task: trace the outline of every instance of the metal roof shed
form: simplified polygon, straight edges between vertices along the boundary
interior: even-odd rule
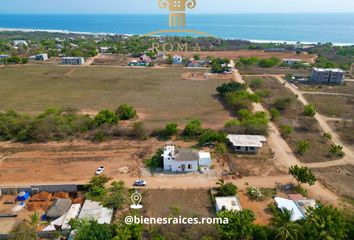
[[[100,224],[110,224],[112,219],[113,214],[113,210],[108,208],[103,207],[99,202],[92,201],[90,200],[86,200],[83,206],[79,215],[79,219],[90,219],[95,220]]]

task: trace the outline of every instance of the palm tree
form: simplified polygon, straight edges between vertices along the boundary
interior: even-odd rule
[[[298,222],[294,221],[291,220],[292,213],[293,212],[286,209],[282,209],[282,211],[277,211],[274,215],[274,216],[271,220],[271,226],[275,233],[276,239],[283,240],[297,240],[302,238],[302,231],[301,226]]]
[[[36,237],[36,239],[38,239],[36,233],[38,226],[40,222],[40,218],[38,212],[34,212],[34,213],[30,215],[30,220],[28,221],[32,227],[34,232],[34,234]]]

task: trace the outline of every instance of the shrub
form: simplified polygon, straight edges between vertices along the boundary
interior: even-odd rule
[[[237,194],[237,186],[232,183],[227,183],[225,184],[223,180],[219,180],[216,184],[220,186],[217,188],[217,192],[216,196],[233,196]]]
[[[275,66],[279,64],[280,63],[280,59],[276,57],[273,57],[269,59],[262,59],[258,61],[258,66],[264,68],[270,68]]]
[[[253,187],[248,187],[247,189],[247,193],[250,199],[256,200],[260,200],[264,197],[263,196],[259,188]]]
[[[134,118],[136,115],[136,110],[131,106],[127,104],[123,104],[117,109],[115,113],[116,113],[117,117],[121,120],[128,120]]]
[[[343,147],[344,146],[339,145],[331,144],[329,152],[330,153],[337,156],[342,157],[344,156]]]
[[[281,125],[280,128],[281,135],[285,138],[287,138],[294,130],[295,129],[291,126],[287,125]]]
[[[277,99],[273,104],[273,107],[278,110],[281,111],[283,111],[290,107],[291,103],[292,103],[292,99],[290,98],[281,98]]]
[[[255,89],[259,88],[263,86],[264,82],[262,79],[257,78],[257,79],[252,80],[250,84],[250,87],[254,89]]]
[[[216,154],[221,155],[223,155],[227,153],[227,148],[225,143],[218,143],[215,148],[215,150]]]
[[[316,112],[316,110],[315,106],[311,104],[308,104],[304,106],[304,115],[307,116],[311,117],[315,116]]]
[[[225,83],[224,83],[216,89],[220,96],[225,96],[227,93],[236,91],[245,90],[246,88],[245,84],[243,84],[232,81],[233,82]]]
[[[296,145],[296,149],[298,154],[300,155],[304,155],[310,148],[310,144],[309,142],[304,140],[301,140],[297,142]]]
[[[166,125],[164,132],[166,136],[172,136],[177,134],[178,132],[178,127],[177,123],[170,123]]]
[[[332,134],[330,133],[323,133],[323,136],[325,140],[331,140],[332,138]]]
[[[289,174],[290,174],[297,180],[299,187],[301,184],[302,183],[306,183],[310,185],[314,185],[316,181],[316,179],[314,175],[311,170],[307,167],[300,167],[296,165],[289,168]]]
[[[188,123],[187,124],[183,132],[183,136],[186,138],[195,138],[200,135],[202,134],[202,130],[203,130],[201,126],[201,121],[197,119],[193,120],[192,120]]]
[[[106,109],[105,109],[103,110],[102,110],[95,116],[94,121],[96,126],[100,126],[104,124],[115,124],[117,123],[119,119],[118,118],[114,112]]]
[[[269,112],[270,112],[271,118],[272,122],[273,121],[279,118],[280,117],[280,113],[277,109],[273,108],[271,108]]]
[[[144,124],[141,122],[134,122],[131,131],[131,136],[134,138],[136,138],[140,140],[145,140],[147,138],[147,134],[145,128],[144,129]]]
[[[210,129],[206,130],[205,130],[199,138],[199,144],[202,146],[209,144],[215,143],[216,142],[221,143],[226,142],[226,133],[222,132],[218,132]]]

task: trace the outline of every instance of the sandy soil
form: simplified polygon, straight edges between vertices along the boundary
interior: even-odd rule
[[[24,144],[4,142],[0,143],[0,167],[2,170],[0,174],[0,184],[4,185],[11,184],[50,182],[69,182],[86,183],[93,175],[98,167],[102,165],[105,166],[105,174],[115,179],[132,178],[139,176],[140,170],[143,166],[143,160],[147,158],[156,151],[156,149],[163,146],[165,143],[152,139],[148,141],[115,140],[99,144],[85,141],[65,142],[59,142],[40,144]],[[128,167],[128,173],[121,173],[119,169],[123,167]],[[175,143],[178,145],[190,145],[187,143]]]

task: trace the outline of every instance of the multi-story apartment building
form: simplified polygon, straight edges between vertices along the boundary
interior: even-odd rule
[[[322,83],[339,84],[343,84],[345,79],[345,71],[344,71],[340,69],[331,69],[317,68],[313,68],[312,71],[311,76],[311,80],[312,82],[322,84]]]
[[[83,57],[64,57],[61,59],[61,63],[63,64],[70,65],[81,65],[85,63],[85,61]]]

